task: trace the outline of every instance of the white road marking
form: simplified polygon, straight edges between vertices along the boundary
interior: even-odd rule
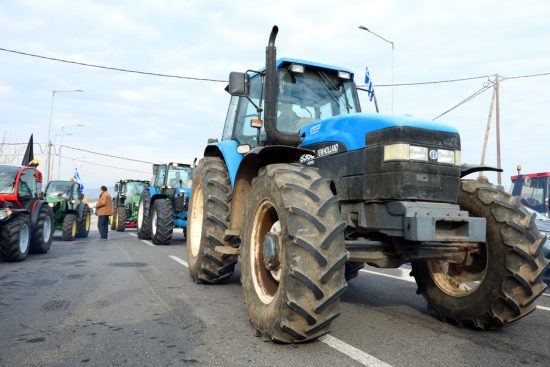
[[[140,240],[143,242],[148,245],[152,247],[156,247],[153,243],[147,240]],[[133,233],[127,233],[130,234],[132,236],[137,237],[137,235]]]
[[[410,282],[415,282],[414,277],[409,276],[407,273],[407,269],[402,269],[400,267],[402,273],[401,276],[397,276],[369,270],[362,269],[361,272],[387,277]],[[537,306],[537,308],[546,311],[550,311],[550,308],[548,307],[541,306]],[[550,297],[550,294],[544,293],[541,295],[545,296]]]
[[[367,273],[392,278],[402,280],[415,283],[414,277],[409,276],[405,269],[401,269],[402,273],[400,276],[392,275],[384,273],[368,270],[363,269],[359,271]]]
[[[366,366],[373,367],[390,367],[392,366],[344,342],[330,335],[326,335],[319,340],[326,344],[360,363]]]
[[[189,267],[188,262],[178,257],[173,255],[169,255],[169,259],[170,258],[175,261],[188,268]]]
[[[319,340],[340,352],[361,363],[366,366],[373,367],[391,367],[391,366],[364,352],[336,338],[329,335],[326,335]],[[189,267],[188,262],[178,257],[173,255],[169,255],[169,259],[170,258],[175,261],[188,268]]]

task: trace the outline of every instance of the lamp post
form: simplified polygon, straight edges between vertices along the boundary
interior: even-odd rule
[[[59,181],[60,177],[60,173],[61,159],[61,150],[62,146],[63,136],[68,136],[75,135],[71,133],[65,134],[63,133],[65,128],[81,127],[85,125],[83,124],[75,124],[77,125],[62,126],[61,130],[61,134],[55,136],[60,136],[60,143],[58,155],[58,173],[57,177]]]
[[[51,147],[52,149],[51,132],[52,122],[53,110],[55,95],[57,93],[85,92],[82,90],[53,90],[52,93],[50,113],[49,121],[48,136],[48,141],[47,164],[47,170],[46,183],[50,182],[51,175],[51,171],[53,167],[51,160]]]
[[[388,43],[391,45],[392,53],[392,71],[391,80],[392,86],[391,90],[392,98],[392,115],[394,112],[394,85],[393,87],[394,81],[394,42],[387,39],[383,37],[372,31],[366,27],[362,26],[357,27],[370,33]]]

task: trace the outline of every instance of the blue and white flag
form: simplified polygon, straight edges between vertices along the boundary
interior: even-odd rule
[[[374,90],[370,76],[370,74],[368,68],[369,67],[366,67],[365,82],[366,88],[367,86],[367,91],[369,94],[369,101],[373,102],[372,101],[374,97]]]
[[[83,193],[84,187],[79,174],[78,168],[75,165],[74,170],[73,177],[75,182],[79,184],[79,191]]]

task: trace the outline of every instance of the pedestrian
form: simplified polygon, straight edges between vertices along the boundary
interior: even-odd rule
[[[106,186],[101,186],[101,192],[98,201],[96,205],[96,214],[98,217],[98,227],[100,234],[102,240],[107,240],[108,236],[108,230],[109,218],[113,213],[112,202],[112,198],[108,192]]]

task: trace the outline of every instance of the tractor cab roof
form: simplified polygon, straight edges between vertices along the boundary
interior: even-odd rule
[[[336,72],[341,71],[349,73],[351,76],[352,81],[353,79],[354,73],[352,70],[342,67],[325,64],[320,63],[311,61],[304,60],[284,57],[284,58],[277,59],[276,64],[277,69],[281,68],[284,66],[294,64],[298,64],[319,69],[331,70]],[[263,67],[257,71],[263,72],[265,71],[265,67]]]
[[[537,173],[521,174],[522,177],[528,176],[527,177],[533,178],[550,177],[550,172],[539,172],[541,173]],[[518,175],[513,175],[515,176],[511,176],[511,180],[513,181],[517,179],[518,177]]]

